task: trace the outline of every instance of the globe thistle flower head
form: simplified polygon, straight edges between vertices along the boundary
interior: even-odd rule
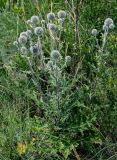
[[[53,21],[55,18],[55,14],[52,12],[51,12],[47,14],[47,18],[49,21]]]
[[[51,59],[55,61],[59,61],[61,59],[61,55],[58,50],[53,50],[51,53]]]
[[[92,32],[91,32],[93,36],[96,36],[97,34],[97,29],[92,29]]]
[[[66,56],[65,58],[65,62],[66,64],[70,64],[71,62],[71,56]]]
[[[32,31],[30,30],[28,30],[26,31],[27,37],[31,37],[32,33]]]
[[[39,21],[39,17],[37,16],[33,16],[31,17],[31,21],[33,24],[37,24]]]
[[[27,37],[25,36],[20,36],[18,39],[19,44],[24,45],[27,43]]]
[[[53,63],[50,59],[50,61],[48,61],[47,66],[48,69],[52,69],[53,67]]]
[[[67,15],[65,11],[61,10],[58,12],[58,18],[60,19],[64,19],[66,16]]]
[[[36,43],[36,44],[31,46],[30,48],[30,52],[34,55],[36,55],[40,53],[40,48],[38,47],[40,47],[38,43]]]
[[[20,36],[24,36],[28,37],[26,32],[22,32],[21,31]]]
[[[53,32],[56,30],[56,25],[52,23],[49,23],[48,25],[48,29]]]
[[[115,26],[112,22],[109,26],[109,29],[114,29]]]
[[[113,20],[111,18],[107,18],[104,22],[104,25],[109,27],[111,25],[109,24],[114,24]]]
[[[22,46],[20,50],[22,54],[27,55],[27,49],[24,45],[23,48]]]
[[[34,30],[35,35],[39,36],[43,36],[42,35],[44,31],[42,27],[36,27]]]
[[[28,25],[32,25],[32,24],[31,20],[27,20],[26,22]]]
[[[63,19],[59,18],[58,21],[59,24],[61,24],[65,21]]]

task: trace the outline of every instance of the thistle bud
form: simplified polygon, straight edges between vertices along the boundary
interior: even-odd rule
[[[91,33],[92,33],[93,36],[96,36],[97,34],[97,29],[93,29]]]

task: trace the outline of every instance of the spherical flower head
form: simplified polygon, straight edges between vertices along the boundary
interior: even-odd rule
[[[64,19],[66,16],[67,15],[66,12],[61,10],[61,11],[58,12],[58,18],[60,19]]]
[[[111,25],[109,24],[114,24],[113,20],[111,18],[107,18],[104,22],[104,26],[105,25],[109,27]]]
[[[50,61],[48,61],[47,66],[48,69],[52,69],[53,67],[53,63],[50,59]]]
[[[33,16],[31,17],[31,21],[33,24],[37,24],[39,21],[39,17],[37,16]]]
[[[66,56],[65,58],[65,62],[66,64],[70,64],[71,62],[71,56]]]
[[[53,21],[55,18],[55,14],[52,12],[51,12],[47,14],[47,18],[49,21]]]
[[[36,45],[32,45],[30,48],[30,52],[34,55],[35,55],[39,54],[40,50],[39,46],[40,48],[39,44],[34,44]]]
[[[28,37],[26,32],[22,32],[21,31],[20,36],[24,36]]]
[[[49,23],[48,25],[48,29],[53,32],[56,30],[56,25],[52,23]]]
[[[32,31],[30,30],[28,30],[26,31],[27,37],[31,37],[32,33]]]
[[[22,54],[27,55],[27,49],[24,45],[23,48],[22,46],[20,50]]]
[[[43,36],[42,35],[44,31],[42,27],[36,27],[34,30],[35,35],[39,36]]]
[[[65,21],[63,19],[59,18],[58,21],[59,24],[61,24]]]
[[[61,59],[61,55],[58,50],[54,50],[51,52],[51,56],[52,60],[57,61],[59,61]]]
[[[91,33],[92,33],[93,36],[96,36],[97,34],[97,29],[93,29]]]
[[[25,36],[21,36],[18,38],[18,42],[22,45],[26,44],[27,42],[27,37]]]
[[[110,29],[114,29],[115,26],[112,22],[109,26]]]

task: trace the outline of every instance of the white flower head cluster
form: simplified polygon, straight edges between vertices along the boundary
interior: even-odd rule
[[[103,27],[103,30],[114,29],[115,25],[114,27],[114,21],[110,18],[106,18],[108,19],[105,19]]]
[[[55,18],[55,14],[52,12],[51,12],[47,14],[47,19],[49,20],[49,24],[48,22],[47,27],[51,33],[55,31],[57,27],[56,24],[53,23],[53,22]],[[61,10],[57,13],[58,15],[58,19],[59,29],[62,29],[62,26],[64,22],[65,18],[67,14],[65,11]]]
[[[61,10],[58,12],[58,22],[60,26],[59,27],[60,31],[62,28],[62,26],[64,22],[65,18],[67,15],[67,13],[65,11]]]
[[[25,54],[29,52],[29,55],[31,52],[33,56],[40,55],[40,57],[44,57],[43,50],[42,50],[43,48],[41,43],[41,38],[44,33],[46,33],[45,30],[48,29],[50,33],[52,40],[54,40],[52,46],[52,51],[50,55],[50,61],[46,64],[48,64],[48,67],[52,68],[52,65],[56,64],[60,64],[58,63],[61,62],[62,57],[58,50],[55,49],[55,42],[57,40],[52,37],[57,36],[56,33],[56,32],[60,25],[62,26],[63,23],[67,14],[65,11],[61,10],[57,13],[57,19],[55,13],[51,12],[47,14],[45,19],[47,19],[47,21],[43,19],[39,18],[39,16],[35,15],[33,15],[30,19],[26,21],[27,26],[27,30],[23,32],[20,33],[19,37],[15,43],[14,41],[14,45],[17,46],[21,53],[23,53],[28,56],[28,54]],[[66,64],[70,63],[71,59],[71,57],[70,56],[66,56],[64,60],[65,60],[65,64]],[[54,20],[57,20],[58,24],[55,22],[54,24]]]
[[[104,50],[104,48],[106,44],[108,35],[109,29],[114,29],[114,21],[110,18],[106,18],[108,19],[105,19],[103,27],[104,33],[102,35],[102,44],[99,44],[99,41],[97,37],[97,33],[98,33],[97,29],[93,29],[91,33],[92,33],[92,34],[95,38],[99,51],[101,54]]]

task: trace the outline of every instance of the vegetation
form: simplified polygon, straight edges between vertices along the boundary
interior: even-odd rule
[[[0,73],[0,118],[0,160],[90,160],[113,160],[117,159],[117,138],[116,134],[117,130],[117,70],[117,33],[116,20],[117,14],[117,5],[116,0],[109,1],[101,0],[88,0],[84,1],[80,0],[69,0],[61,1],[53,0],[49,1],[39,0],[1,0],[0,3]]]

